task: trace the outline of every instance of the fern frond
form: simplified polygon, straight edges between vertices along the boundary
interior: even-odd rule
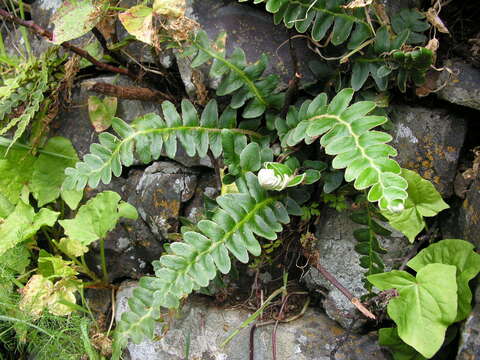
[[[147,337],[151,339],[154,335],[154,324],[160,313],[160,307],[177,308],[180,303],[180,299],[196,289],[207,286],[219,271],[225,274],[229,272],[231,267],[230,254],[243,263],[248,263],[249,253],[257,257],[261,252],[261,247],[255,236],[259,236],[271,240],[275,240],[278,232],[282,231],[282,225],[290,222],[287,210],[277,197],[272,196],[260,187],[256,176],[252,173],[248,173],[237,183],[240,193],[223,195],[216,199],[219,208],[211,220],[202,220],[197,224],[199,232],[188,231],[183,234],[183,241],[172,243],[168,254],[153,263],[156,277],[143,277],[129,300],[130,311],[124,313],[117,329],[113,359],[119,359],[121,348],[129,337],[137,343]]]
[[[328,105],[326,93],[319,94],[313,101],[304,102],[299,111],[295,109],[290,111],[290,124],[298,124],[292,129],[283,131],[283,142],[292,147],[302,141],[312,142],[315,138],[320,138],[320,145],[324,147],[327,154],[335,156],[332,162],[332,167],[336,169],[345,169],[345,180],[349,182],[354,181],[354,186],[358,191],[370,188],[367,199],[372,202],[378,202],[381,209],[389,209],[393,211],[399,211],[403,209],[404,203],[408,195],[406,191],[408,184],[400,175],[401,169],[397,162],[390,158],[397,155],[396,149],[386,144],[393,139],[389,134],[372,129],[386,122],[388,118],[381,116],[366,115],[375,108],[375,103],[370,101],[361,101],[349,106],[354,93],[353,89],[344,89],[333,98]],[[290,128],[277,119],[277,128]]]
[[[12,145],[19,139],[40,108],[46,93],[50,89],[49,80],[49,76],[50,70],[49,65],[45,56],[34,62],[26,64],[20,71],[16,77],[6,82],[4,86],[0,88],[0,115],[2,120],[7,119],[6,123],[0,130],[0,135],[7,133],[10,129],[16,128],[12,141]],[[19,109],[20,115],[13,114],[15,110],[20,107],[24,109]]]
[[[187,99],[181,102],[182,117],[177,111],[172,103],[167,101],[162,103],[164,119],[157,114],[151,113],[136,119],[131,125],[118,118],[113,118],[112,126],[118,137],[107,132],[101,133],[99,137],[100,143],[91,145],[90,149],[91,153],[84,156],[83,162],[78,162],[75,168],[67,168],[64,188],[82,190],[87,184],[93,188],[97,187],[100,181],[107,185],[111,180],[112,175],[120,176],[123,166],[129,166],[134,163],[134,152],[143,163],[148,163],[159,158],[164,148],[168,157],[174,158],[177,150],[177,137],[189,156],[198,155],[203,158],[210,148],[214,157],[218,157],[222,152],[222,132],[228,132],[236,136],[250,135],[255,137],[260,135],[252,131],[234,128],[236,121],[236,112],[228,107],[219,118],[217,104],[213,99],[208,103],[200,119],[194,106]]]
[[[392,233],[380,225],[375,219],[375,217],[385,221],[388,219],[383,218],[373,206],[367,202],[365,204],[365,208],[354,212],[350,217],[353,222],[366,226],[355,230],[354,229],[353,235],[358,242],[354,249],[360,256],[360,266],[366,270],[363,275],[364,279],[364,288],[371,292],[372,284],[367,280],[367,276],[384,272],[385,266],[381,256],[382,255],[388,252],[383,248],[382,248],[377,238],[377,235],[384,236],[388,236]]]
[[[298,32],[303,33],[310,29],[311,36],[316,41],[320,41],[328,36],[331,28],[331,41],[333,45],[339,45],[350,39],[347,45],[348,49],[355,49],[366,40],[374,35],[368,23],[365,19],[365,14],[364,9],[348,10],[342,6],[349,2],[345,0],[253,0],[253,4],[266,3],[266,10],[274,15],[274,23],[279,25],[282,21],[287,28],[295,27]],[[242,3],[250,0],[238,0]]]
[[[232,108],[237,109],[247,104],[243,111],[242,116],[247,119],[259,117],[269,108],[281,109],[284,99],[284,94],[275,92],[279,82],[279,76],[272,74],[262,78],[262,76],[268,64],[268,57],[264,53],[257,62],[247,66],[246,55],[242,49],[236,48],[229,59],[225,55],[225,49],[226,33],[220,34],[216,43],[212,46],[207,34],[203,31],[199,31],[191,41],[192,46],[185,50],[185,55],[191,56],[195,57],[191,65],[194,68],[200,66],[208,61],[213,61],[210,71],[210,77],[222,77],[216,92],[217,96],[233,95],[230,105]]]

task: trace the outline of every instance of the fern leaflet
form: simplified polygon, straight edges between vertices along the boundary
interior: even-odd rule
[[[199,31],[192,40],[192,45],[184,51],[185,56],[193,56],[194,59],[191,65],[194,68],[200,66],[208,61],[213,60],[210,72],[210,77],[222,77],[217,89],[217,96],[233,95],[230,105],[232,108],[237,109],[247,104],[242,112],[242,116],[249,119],[259,117],[269,108],[280,109],[284,100],[284,94],[275,92],[278,85],[279,79],[278,75],[271,75],[262,77],[268,63],[268,57],[263,53],[260,60],[253,64],[247,66],[246,55],[242,49],[236,48],[228,60],[225,55],[225,49],[226,33],[220,34],[215,44],[211,45],[207,35],[204,31]]]
[[[112,175],[120,176],[123,166],[131,166],[134,161],[134,151],[142,163],[148,163],[159,158],[164,148],[168,157],[174,158],[177,150],[177,138],[184,147],[188,155],[204,157],[210,148],[214,157],[218,157],[222,152],[222,133],[231,133],[236,136],[250,135],[256,137],[261,136],[253,131],[234,128],[236,121],[236,112],[228,107],[219,118],[217,104],[213,99],[208,103],[202,114],[200,120],[194,106],[188,100],[183,100],[181,105],[182,111],[181,117],[172,103],[167,101],[162,103],[164,119],[157,114],[151,113],[136,119],[131,125],[118,118],[113,119],[112,126],[119,137],[103,131],[99,136],[100,144],[92,144],[90,148],[91,153],[84,156],[83,162],[78,162],[74,168],[67,168],[65,172],[67,176],[63,185],[67,189],[73,189],[82,190],[87,184],[93,188],[97,187],[100,181],[107,185],[111,180]]]
[[[248,263],[249,253],[257,257],[261,252],[261,247],[254,235],[275,241],[278,232],[282,231],[282,224],[289,223],[289,216],[286,208],[277,198],[272,196],[260,187],[256,176],[252,173],[248,173],[236,183],[241,193],[223,195],[216,199],[219,206],[211,220],[201,220],[198,224],[199,232],[188,231],[183,234],[183,241],[171,244],[168,254],[164,255],[157,261],[153,263],[156,277],[145,277],[140,280],[139,287],[133,291],[133,295],[129,300],[130,311],[124,313],[117,329],[113,359],[119,358],[122,347],[129,337],[138,344],[145,337],[152,338],[154,334],[154,324],[160,313],[160,307],[177,308],[181,298],[195,290],[206,286],[216,276],[217,270],[225,274],[229,272],[231,267],[230,254],[243,263]]]
[[[358,190],[370,189],[367,197],[370,202],[378,201],[381,210],[401,211],[404,207],[404,203],[408,195],[406,191],[408,184],[404,178],[400,175],[401,169],[397,162],[390,158],[397,155],[396,149],[386,144],[393,139],[390,135],[379,131],[371,130],[387,121],[387,117],[368,115],[375,107],[375,103],[371,101],[362,101],[349,106],[354,93],[353,89],[344,89],[333,98],[331,102],[327,105],[327,95],[323,93],[319,95],[312,101],[305,101],[299,111],[291,107],[286,125],[281,118],[276,120],[276,129],[282,129],[282,142],[291,147],[304,140],[309,143],[313,142],[316,138],[320,138],[320,145],[324,147],[327,154],[336,156],[332,162],[332,167],[336,169],[345,169],[345,180],[349,182],[354,181],[354,187]],[[292,128],[293,123],[298,125]]]
[[[254,4],[262,3],[266,3],[266,10],[274,15],[274,23],[279,25],[282,21],[287,28],[295,27],[298,32],[303,33],[310,29],[312,38],[316,41],[320,41],[326,37],[332,27],[331,36],[332,45],[339,45],[350,39],[347,45],[348,49],[355,49],[362,43],[374,35],[368,23],[365,19],[365,13],[363,9],[358,9],[351,11],[342,6],[348,2],[345,0],[253,0]],[[238,0],[242,3],[250,0]]]

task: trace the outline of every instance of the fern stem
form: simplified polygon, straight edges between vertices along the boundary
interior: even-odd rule
[[[268,107],[268,103],[262,95],[252,80],[246,75],[244,71],[230,62],[223,57],[205,47],[201,46],[201,44],[194,40],[192,42],[197,48],[206,53],[211,57],[221,62],[228,67],[233,71],[239,75],[247,85],[251,91],[255,96],[263,105]]]
[[[10,147],[11,146],[25,149],[32,150],[33,148],[32,146],[24,145],[26,144],[21,144],[17,142],[12,145],[12,140],[0,136],[0,146],[6,147]],[[41,150],[37,150],[39,153],[56,157],[71,160],[77,160],[77,158],[75,158],[60,154],[52,152]]]

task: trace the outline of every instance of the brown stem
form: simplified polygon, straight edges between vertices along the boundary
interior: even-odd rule
[[[99,61],[92,56],[86,51],[73,45],[68,42],[62,42],[61,46],[75,53],[89,61],[93,64],[99,68],[112,72],[122,74],[127,76],[134,80],[138,80],[140,78],[138,76],[127,69],[118,67]],[[0,16],[7,20],[17,24],[25,27],[32,31],[38,35],[44,37],[50,41],[54,40],[53,39],[53,34],[49,31],[43,28],[36,24],[32,21],[27,21],[17,17],[14,15],[3,9],[0,9]]]
[[[371,319],[376,319],[375,315],[370,312],[361,302],[358,298],[357,298],[347,289],[329,272],[321,265],[318,260],[318,256],[312,256],[312,254],[308,254],[307,258],[309,258],[309,262],[311,266],[315,267],[322,275],[326,279],[346,297],[347,297],[354,306],[363,314],[367,317]]]
[[[102,47],[105,53],[107,54],[115,60],[120,64],[126,67],[128,66],[128,61],[125,59],[119,54],[109,49],[106,39],[98,28],[94,27],[91,31],[98,41]]]
[[[83,87],[88,90],[100,93],[105,95],[112,96],[123,99],[137,100],[144,101],[157,102],[161,102],[165,100],[176,102],[176,99],[167,94],[160,91],[154,90],[148,88],[136,87],[122,86],[114,85],[102,82],[87,81],[83,83]]]
[[[254,335],[256,328],[256,324],[253,324],[250,330],[249,339],[249,360],[254,360]]]

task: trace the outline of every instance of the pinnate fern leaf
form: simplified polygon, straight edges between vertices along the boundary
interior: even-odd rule
[[[262,76],[268,64],[268,58],[264,53],[257,62],[249,65],[247,63],[245,52],[240,48],[236,48],[229,58],[226,57],[225,50],[226,33],[220,34],[216,42],[212,45],[207,34],[203,31],[199,31],[192,40],[192,45],[185,50],[185,55],[192,56],[193,60],[191,66],[194,68],[198,67],[209,61],[213,61],[210,70],[210,76],[215,78],[222,77],[216,92],[217,96],[233,95],[230,105],[234,110],[246,105],[241,115],[245,118],[255,118],[261,116],[268,108],[281,109],[284,99],[284,94],[275,92],[279,82],[279,76],[273,74],[266,76]]]
[[[217,272],[228,273],[231,267],[230,254],[243,263],[248,263],[249,253],[255,256],[260,255],[261,247],[256,236],[275,241],[278,232],[282,231],[282,225],[289,222],[288,212],[279,200],[260,187],[256,176],[252,173],[248,173],[237,182],[240,193],[223,195],[216,199],[219,207],[211,220],[201,220],[198,224],[199,232],[188,231],[183,234],[183,241],[172,243],[169,252],[153,263],[155,270],[155,277],[142,277],[129,302],[130,311],[124,313],[117,329],[113,360],[118,358],[122,347],[128,338],[138,343],[146,337],[150,338],[154,336],[154,324],[160,313],[160,307],[177,308],[181,298],[195,290],[205,286],[216,276]]]
[[[345,180],[349,182],[354,181],[354,186],[358,191],[370,188],[367,199],[372,202],[378,201],[380,208],[395,211],[403,211],[405,199],[409,196],[406,191],[409,183],[400,175],[401,169],[397,162],[390,158],[397,155],[396,150],[387,143],[393,139],[389,134],[372,129],[386,122],[388,118],[381,116],[368,115],[375,107],[375,103],[370,101],[360,101],[349,106],[354,93],[353,89],[344,89],[333,98],[331,102],[327,104],[327,96],[323,93],[319,95],[312,101],[306,101],[298,111],[292,107],[286,122],[277,118],[277,127],[282,129],[281,141],[289,146],[293,146],[302,141],[311,142],[318,138],[326,153],[334,156],[332,163],[334,169],[345,169]]]
[[[287,28],[295,28],[298,32],[303,33],[310,29],[312,38],[316,41],[320,41],[325,38],[331,33],[331,41],[333,45],[339,45],[349,40],[347,45],[349,49],[353,49],[359,46],[364,41],[373,36],[373,34],[368,23],[365,19],[365,13],[363,9],[349,10],[342,6],[350,1],[344,0],[253,0],[253,4],[265,3],[267,11],[274,14],[274,23],[279,25],[282,21]],[[238,0],[242,3],[250,0]]]
[[[163,118],[159,115],[151,113],[138,118],[130,125],[118,118],[113,118],[112,126],[118,137],[105,131],[99,135],[100,144],[92,144],[90,148],[90,154],[85,155],[82,162],[78,162],[74,168],[67,168],[65,172],[67,176],[64,183],[64,188],[82,190],[87,184],[93,188],[97,187],[100,181],[107,185],[111,180],[112,175],[120,176],[123,166],[131,166],[134,161],[134,152],[140,161],[147,163],[159,158],[164,149],[168,157],[174,158],[177,151],[177,138],[184,147],[188,155],[204,157],[210,148],[214,157],[218,157],[222,152],[222,133],[229,132],[238,136],[261,136],[251,131],[234,128],[236,121],[236,112],[228,107],[219,118],[217,104],[213,99],[208,103],[200,118],[194,106],[189,101],[185,100],[181,103],[182,117],[177,111],[172,103],[167,101],[162,103]]]

